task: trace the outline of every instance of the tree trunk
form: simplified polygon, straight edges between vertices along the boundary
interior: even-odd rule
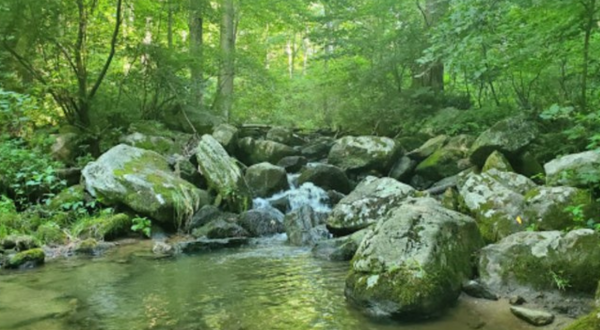
[[[190,16],[189,20],[190,44],[190,55],[192,59],[190,62],[191,84],[190,106],[193,108],[203,110],[203,96],[204,92],[203,87],[203,17],[202,13],[203,5],[203,0],[190,0]]]
[[[582,67],[581,88],[581,107],[583,111],[587,111],[587,97],[588,79],[589,69],[590,47],[590,43],[592,31],[596,23],[595,16],[597,9],[596,4],[597,0],[591,0],[585,4],[584,2],[585,16],[584,30],[585,34],[584,40],[583,59]]]
[[[234,0],[223,0],[222,5],[222,19],[220,31],[220,36],[221,58],[220,69],[218,81],[218,89],[215,104],[215,110],[223,116],[228,122],[233,102],[235,67],[235,13]]]

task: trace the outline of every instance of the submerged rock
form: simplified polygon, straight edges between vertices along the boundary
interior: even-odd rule
[[[511,305],[510,310],[514,315],[523,320],[533,325],[538,326],[543,326],[548,325],[554,322],[554,315],[550,313],[543,311],[530,309],[522,307],[512,306]]]
[[[505,119],[501,121],[480,135],[474,143],[469,152],[471,162],[475,165],[482,167],[489,156],[495,151],[499,151],[510,159],[518,158],[519,153],[533,141],[538,136],[538,130],[535,124],[522,116]]]
[[[334,190],[345,194],[349,193],[351,189],[351,185],[349,180],[345,173],[338,167],[326,164],[312,164],[303,169],[299,178],[298,179],[298,184],[301,185],[307,182],[311,182],[325,190]]]
[[[330,164],[337,166],[346,171],[367,170],[373,170],[387,172],[393,163],[398,153],[399,149],[394,140],[385,137],[365,136],[355,137],[351,136],[347,136],[336,141],[329,153],[328,159]]]
[[[570,186],[584,188],[588,188],[590,184],[590,180],[596,179],[600,177],[600,150],[594,150],[590,151],[569,155],[553,160],[544,165],[547,184],[553,186]]]
[[[208,193],[197,188],[190,183],[178,177],[170,170],[167,160],[155,152],[136,148],[121,144],[111,149],[95,161],[87,165],[82,172],[86,189],[91,195],[102,200],[105,205],[125,205],[141,215],[147,216],[170,227],[177,227],[176,214],[181,219],[191,217],[196,210],[203,205],[210,203],[210,199]]]
[[[216,190],[221,198],[233,212],[242,212],[248,209],[252,204],[252,195],[250,190],[245,181],[241,171],[234,159],[230,157],[226,150],[211,135],[204,135],[199,144],[196,151],[196,157],[200,171],[207,180],[210,187]]]
[[[414,194],[415,190],[411,187],[407,185],[390,178],[382,178],[368,177],[360,183],[352,193],[342,199],[334,208],[331,214],[327,220],[327,225],[330,230],[335,233],[350,233],[357,231],[377,222],[380,219],[391,209],[398,205],[401,201]]]
[[[460,294],[463,282],[472,276],[473,270],[470,257],[484,245],[475,222],[472,218],[444,208],[434,200],[429,198],[408,200],[388,213],[363,240],[351,264],[351,269],[346,281],[345,293],[349,301],[371,313],[388,315],[402,319],[422,319],[439,315],[443,310],[454,303]]]

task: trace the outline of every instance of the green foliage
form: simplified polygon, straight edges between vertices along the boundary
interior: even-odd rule
[[[145,217],[136,217],[132,219],[133,226],[132,224],[131,229],[131,230],[135,232],[139,232],[143,234],[150,239],[151,235],[151,227],[152,225],[151,220]]]
[[[562,272],[558,273],[551,271],[550,274],[552,278],[553,282],[557,289],[561,291],[566,291],[571,285],[570,286],[570,281],[562,275]]]

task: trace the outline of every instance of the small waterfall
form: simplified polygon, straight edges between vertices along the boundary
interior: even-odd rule
[[[273,209],[275,205],[287,204],[286,210],[285,214],[307,205],[310,206],[315,212],[327,214],[331,212],[331,208],[329,204],[329,197],[326,191],[310,182],[305,183],[299,186],[298,183],[299,174],[288,174],[288,181],[290,186],[289,190],[278,193],[268,198],[255,198],[253,201],[253,209]]]

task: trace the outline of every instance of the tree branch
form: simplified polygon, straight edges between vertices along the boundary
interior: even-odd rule
[[[88,97],[91,100],[95,95],[107,73],[116,52],[116,45],[121,24],[122,18],[121,19],[122,13],[122,0],[118,0],[117,5],[116,21],[115,26],[114,32],[111,41],[111,48],[110,53],[99,76],[94,85]]]

